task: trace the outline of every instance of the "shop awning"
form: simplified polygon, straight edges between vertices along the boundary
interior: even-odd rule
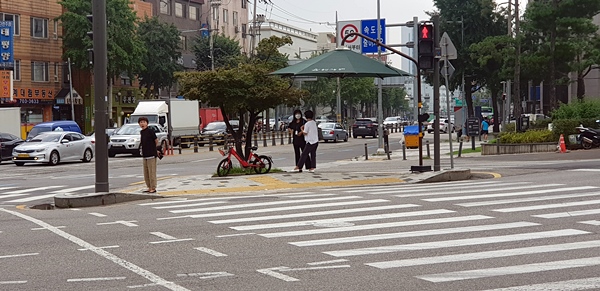
[[[55,98],[55,103],[58,105],[71,104],[71,100],[70,91],[69,89],[61,89]],[[79,105],[83,105],[83,99],[74,89],[73,91],[73,96],[74,103],[72,104]]]

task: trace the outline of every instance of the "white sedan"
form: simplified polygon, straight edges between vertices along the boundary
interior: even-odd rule
[[[77,161],[90,162],[94,155],[94,147],[91,139],[87,138],[82,134],[74,132],[45,132],[22,144],[14,148],[12,155],[12,161],[18,166],[22,166],[26,163],[46,163],[50,165],[55,165],[60,162],[73,161]]]

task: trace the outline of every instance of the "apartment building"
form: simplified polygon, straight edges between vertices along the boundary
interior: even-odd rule
[[[206,0],[206,3],[203,7],[203,21],[212,27],[214,33],[223,34],[226,36],[239,41],[242,51],[246,51],[248,44],[249,35],[247,37],[249,21],[248,0]]]
[[[38,0],[34,2],[19,0],[2,0],[0,4],[0,21],[12,21],[14,31],[13,42],[14,56],[13,79],[13,100],[6,96],[0,99],[0,107],[21,107],[22,124],[36,123],[58,119],[58,113],[54,110],[57,105],[57,95],[60,91],[62,86],[63,69],[61,31],[58,22],[53,19],[61,14],[63,8],[54,0]]]
[[[264,38],[268,38],[272,36],[282,37],[287,36],[291,37],[293,44],[284,46],[279,49],[280,53],[288,55],[288,59],[297,59],[298,56],[303,59],[310,57],[311,53],[323,50],[329,48],[325,42],[329,40],[326,35],[321,35],[324,42],[319,48],[318,43],[319,34],[305,29],[293,26],[281,21],[269,19],[260,25],[258,30],[252,32],[256,38],[256,45]]]

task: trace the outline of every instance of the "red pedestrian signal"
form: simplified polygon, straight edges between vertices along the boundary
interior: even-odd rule
[[[422,25],[421,28],[420,32],[421,36],[420,38],[423,39],[430,39],[431,37],[432,29],[432,25]]]
[[[419,68],[423,70],[429,70],[433,69],[434,64],[435,60],[434,31],[434,26],[430,23],[426,24],[420,24],[418,28],[419,33],[418,46],[418,57]]]

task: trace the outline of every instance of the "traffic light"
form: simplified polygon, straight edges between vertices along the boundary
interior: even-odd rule
[[[92,48],[88,48],[87,50],[88,54],[88,61],[91,66],[93,66],[94,62],[94,54],[93,45],[92,43]],[[87,20],[89,21],[92,27],[92,31],[88,31],[87,34],[87,35],[93,43],[93,15],[86,15]]]
[[[418,122],[421,123],[425,122],[429,119],[430,115],[427,113],[422,114],[418,115]]]
[[[418,58],[419,68],[424,70],[428,70],[433,69],[434,65],[435,57],[434,32],[434,28],[433,24],[428,23],[428,24],[419,24],[418,47]]]

